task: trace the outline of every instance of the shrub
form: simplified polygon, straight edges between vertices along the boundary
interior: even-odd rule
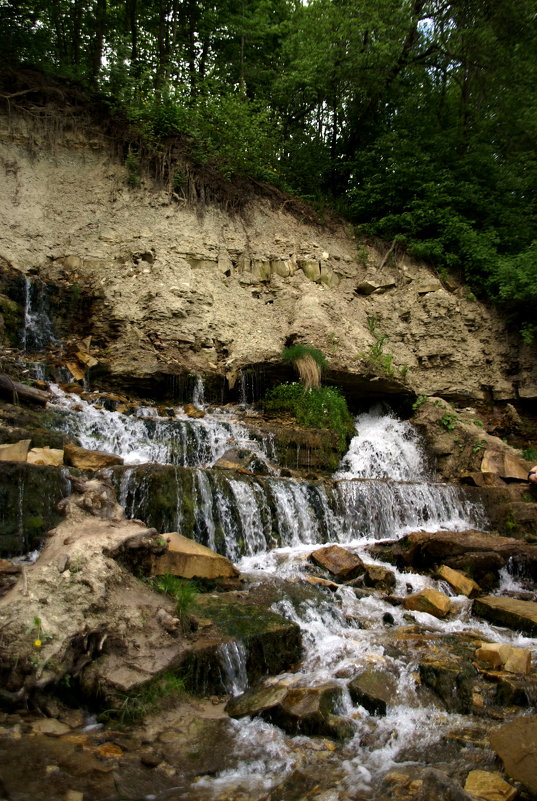
[[[276,386],[266,394],[266,408],[270,410],[291,412],[300,426],[328,429],[334,431],[338,438],[339,447],[345,447],[347,441],[354,433],[354,420],[348,409],[346,401],[338,389],[334,387],[320,387],[307,389],[298,382]]]

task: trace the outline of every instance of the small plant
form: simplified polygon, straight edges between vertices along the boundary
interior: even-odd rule
[[[522,455],[525,460],[533,462],[537,462],[537,448],[532,446],[528,446],[522,450]]]
[[[438,424],[445,428],[448,431],[452,432],[455,428],[459,419],[457,415],[453,413],[447,412],[438,420]]]
[[[127,171],[127,182],[129,186],[138,187],[141,181],[140,176],[140,161],[138,155],[131,151],[130,150],[125,160],[125,164]]]
[[[321,428],[332,430],[337,434],[339,447],[345,447],[347,441],[354,433],[354,420],[348,409],[346,401],[337,388],[333,387],[320,387],[308,390],[299,383],[281,384],[270,390],[266,396],[266,408],[270,410],[291,412],[299,424],[306,427]]]
[[[477,453],[482,450],[483,450],[487,447],[486,446],[484,442],[480,441],[481,442],[476,442],[472,447],[472,453]]]
[[[413,411],[417,411],[424,403],[428,401],[429,397],[430,396],[424,395],[419,395],[416,399],[412,405],[412,407]]]
[[[301,344],[296,344],[284,349],[281,357],[283,362],[292,363],[297,371],[305,389],[310,389],[320,387],[322,370],[327,367],[327,361],[323,353],[319,350],[309,345]]]
[[[171,670],[164,673],[130,693],[120,696],[118,706],[101,713],[100,717],[105,720],[112,718],[117,719],[124,724],[134,723],[158,708],[164,700],[185,693],[185,681],[183,677],[176,674]]]
[[[199,592],[194,582],[167,573],[161,576],[158,576],[147,579],[147,583],[156,591],[167,595],[176,601],[176,614],[183,624],[187,621],[189,613]]]
[[[386,343],[389,339],[388,335],[378,331],[378,318],[373,315],[367,317],[367,323],[369,331],[374,337],[375,341],[367,345],[367,352],[360,353],[358,357],[363,359],[369,365],[377,371],[383,372],[385,375],[392,376],[395,374],[393,366],[393,355],[383,351]],[[405,376],[409,366],[406,366]]]

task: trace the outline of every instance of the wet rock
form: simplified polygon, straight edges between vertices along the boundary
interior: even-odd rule
[[[311,553],[310,558],[314,563],[323,568],[342,581],[347,581],[352,579],[364,571],[364,566],[360,558],[338,545],[332,545],[325,548],[319,549]]]
[[[120,521],[124,519],[124,510],[117,502],[114,490],[108,479],[94,479],[86,481],[74,476],[70,476],[74,492],[71,496],[62,501],[59,506],[68,515],[75,516],[78,509],[95,517],[110,521]]]
[[[269,471],[268,465],[256,454],[249,450],[236,448],[232,448],[227,450],[213,465],[217,468],[244,471],[260,475],[267,475]]]
[[[525,717],[520,717],[499,727],[490,733],[490,744],[502,761],[507,774],[513,779],[521,783],[530,793],[537,795],[537,715],[532,715]]]
[[[510,569],[517,571],[518,575],[537,578],[537,547],[513,538],[501,537],[473,530],[461,532],[440,531],[435,533],[420,531],[412,533],[395,542],[379,543],[371,547],[370,551],[377,556],[394,563],[401,569],[410,566],[420,571],[431,570],[442,564],[470,575],[481,587],[493,586],[498,580],[498,571],[509,563]]]
[[[426,588],[418,593],[405,597],[403,604],[404,608],[413,611],[425,612],[439,618],[445,618],[451,611],[451,602],[448,596],[434,589]]]
[[[419,673],[421,681],[435,692],[443,702],[447,710],[463,714],[472,712],[474,683],[478,673],[472,665],[461,660],[443,661],[431,659],[424,659],[419,665]]]
[[[4,509],[11,510],[9,515],[0,515],[0,555],[20,555],[36,548],[48,530],[54,527],[63,517],[56,505],[69,493],[69,484],[60,470],[55,467],[30,465],[26,463],[0,462],[0,495]]]
[[[89,470],[94,471],[114,465],[123,465],[123,460],[121,457],[111,454],[95,450],[90,450],[71,444],[64,445],[64,460],[66,465],[72,466],[82,470]]]
[[[206,414],[203,410],[198,408],[198,407],[191,403],[186,403],[183,407],[184,413],[190,418],[195,419],[199,419],[204,418]]]
[[[45,734],[51,736],[58,737],[65,734],[70,731],[70,727],[66,724],[59,721],[53,718],[44,718],[44,719],[36,721],[32,724],[32,731],[37,734]]]
[[[464,787],[465,791],[483,801],[512,801],[518,795],[518,790],[503,779],[499,773],[480,770],[472,770],[468,775]]]
[[[470,597],[474,596],[480,592],[480,587],[476,582],[469,578],[459,571],[454,570],[446,565],[443,565],[438,569],[437,574],[438,578],[445,580],[455,590],[457,594],[461,594]]]
[[[503,672],[496,672],[484,674],[487,679],[495,683],[496,687],[494,698],[494,703],[499,706],[508,707],[516,706],[523,707],[534,707],[537,702],[537,676],[520,675]]]
[[[258,716],[280,727],[289,734],[319,735],[342,739],[351,736],[354,730],[352,724],[334,713],[335,707],[341,701],[341,685],[328,683],[317,687],[291,687],[276,685],[253,690],[236,699],[232,699],[225,708],[232,717]]]
[[[474,600],[472,609],[475,615],[483,617],[491,622],[533,635],[537,635],[537,603],[498,596],[488,596]]]
[[[239,573],[229,559],[216,553],[207,547],[176,533],[167,533],[168,548],[162,555],[153,557],[151,564],[151,575],[163,575],[167,573],[184,578],[201,578],[206,579],[229,578],[237,577]]]
[[[387,593],[394,589],[396,585],[396,578],[394,573],[385,567],[373,565],[365,565],[364,580],[365,586],[374,588],[381,592]]]
[[[383,793],[382,798],[388,798],[394,801],[475,801],[474,797],[467,793],[456,780],[443,771],[432,768],[414,768],[410,767],[405,770],[392,770],[383,779],[381,789]]]
[[[349,683],[348,688],[353,702],[366,708],[371,714],[382,716],[386,714],[387,706],[396,702],[397,680],[387,671],[376,668],[368,668]]]

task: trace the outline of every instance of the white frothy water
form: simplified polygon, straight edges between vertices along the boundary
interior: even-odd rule
[[[174,409],[174,417],[161,417],[154,407],[138,407],[132,415],[108,410],[70,393],[65,393],[57,386],[51,385],[54,398],[50,405],[64,412],[62,429],[76,437],[82,447],[91,450],[100,450],[120,456],[127,465],[151,463],[174,464],[195,467],[213,465],[230,447],[241,448],[251,451],[265,461],[266,457],[262,442],[252,439],[247,429],[226,413],[212,414],[196,420],[190,419],[181,408]],[[203,405],[203,385],[200,379],[196,385],[195,395],[197,406]]]
[[[416,430],[409,422],[400,420],[391,412],[383,413],[379,406],[370,411],[359,415],[355,421],[357,432],[335,476],[341,479],[351,479],[358,478],[389,479],[395,481],[426,481],[430,476]]]

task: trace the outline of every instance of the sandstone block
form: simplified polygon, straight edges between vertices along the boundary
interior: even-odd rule
[[[507,656],[507,650],[509,646],[499,643],[484,643],[476,650],[476,658],[481,662],[493,669],[497,669],[502,667]]]
[[[238,577],[239,572],[229,559],[194,541],[177,533],[170,533],[165,536],[169,541],[167,551],[160,556],[155,556],[152,561],[151,568],[151,575],[163,575],[167,573],[184,578],[202,578],[209,579]]]
[[[503,667],[506,671],[514,673],[527,674],[531,671],[531,652],[527,649],[513,647],[509,647],[509,651]]]
[[[16,443],[0,445],[0,461],[21,462],[27,462],[27,455],[31,440],[22,440]]]
[[[96,450],[94,451],[70,444],[66,444],[64,448],[64,460],[65,464],[84,470],[96,470],[115,465],[119,465],[123,464],[123,459],[117,455],[111,454]]]
[[[438,577],[443,579],[458,593],[470,597],[477,594],[480,590],[479,586],[476,582],[469,578],[459,571],[453,569],[446,565],[442,565],[437,572]]]
[[[473,613],[495,623],[528,633],[532,635],[537,634],[537,603],[533,602],[497,596],[487,596],[473,600]]]
[[[498,773],[480,770],[472,770],[468,775],[464,787],[466,792],[484,801],[512,801],[517,795],[517,789],[505,781]]]
[[[314,282],[319,282],[321,278],[321,269],[318,261],[298,260],[298,266],[303,272],[306,277],[310,280]]]
[[[420,592],[409,596],[404,601],[404,607],[409,610],[429,613],[439,618],[445,618],[451,611],[451,601],[445,594],[433,589],[427,588]]]
[[[42,448],[32,448],[28,453],[27,458],[27,462],[31,464],[42,465],[60,466],[63,465],[64,455],[63,449],[53,449],[46,446]]]

